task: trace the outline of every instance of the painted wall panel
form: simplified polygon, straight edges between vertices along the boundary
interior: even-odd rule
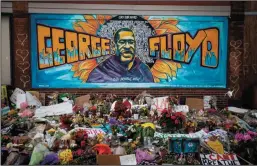
[[[181,16],[147,16],[125,15],[85,15],[31,14],[31,50],[32,88],[159,88],[163,87],[190,88],[225,88],[227,80],[227,52],[228,30],[228,22],[227,17]]]

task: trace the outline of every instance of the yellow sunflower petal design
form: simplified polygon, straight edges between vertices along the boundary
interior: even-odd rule
[[[148,21],[154,29],[157,29],[160,25],[162,22],[162,20],[158,19],[151,19],[153,20],[148,20]]]
[[[167,23],[163,23],[165,24],[160,25],[159,29],[166,29],[168,30],[165,32],[170,33],[172,32],[173,33],[181,32],[180,31],[177,27],[177,26]]]
[[[157,29],[155,30],[156,34],[157,35],[161,35],[166,33],[167,29]]]
[[[78,32],[86,32],[83,28],[79,23],[74,23],[73,26],[74,30]]]
[[[171,69],[171,70],[176,71],[177,71],[177,67],[178,69],[177,64],[178,63],[171,61],[167,60],[163,60],[163,62],[167,63]]]
[[[90,60],[86,60],[80,63],[79,66],[78,70],[80,71],[83,70],[89,70],[96,67],[97,65],[97,63],[95,59],[88,59]]]
[[[92,35],[95,35],[97,31],[96,27],[95,27],[89,23],[84,21],[79,21],[81,22],[77,22],[77,25],[81,27],[83,30],[83,32],[85,32]]]
[[[164,62],[166,61],[164,60],[157,60],[153,66],[152,68],[153,68],[158,71],[162,73],[165,73],[169,75],[170,76],[172,76],[172,71],[168,64]],[[161,78],[159,75],[158,78]]]
[[[177,25],[178,21],[177,19],[172,18],[168,18],[165,22],[173,25]]]
[[[151,68],[151,71],[154,76],[158,76],[158,78],[165,79],[167,79],[167,74],[159,71],[154,68]]]
[[[84,82],[86,82],[90,74],[90,72],[93,70],[84,70],[80,76],[80,79]]]
[[[160,82],[160,79],[154,76],[153,75],[154,81],[155,83]]]
[[[178,76],[177,75],[177,71],[178,67],[177,65],[178,63],[166,60],[157,60],[151,69],[152,74],[154,79],[154,82],[160,82],[160,79],[167,79],[167,76],[174,77]]]
[[[75,77],[80,77],[81,73],[82,75],[83,70],[81,71],[75,71],[74,75],[72,76]]]
[[[105,22],[105,16],[103,15],[97,15],[97,19],[99,23],[100,24],[104,24]]]
[[[84,18],[86,19],[87,23],[91,25],[95,30],[95,33],[97,31],[99,27],[99,23],[97,19],[92,15],[85,15]]]
[[[79,64],[82,62],[76,62],[78,63],[73,63],[73,65],[71,69],[71,71],[77,71],[79,67]]]

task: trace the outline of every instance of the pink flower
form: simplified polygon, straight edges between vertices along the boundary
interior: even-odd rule
[[[165,128],[166,124],[165,121],[164,123],[163,121],[162,126],[164,126]]]
[[[82,149],[79,149],[76,151],[78,156],[82,155],[84,152]]]
[[[248,134],[252,136],[257,136],[257,133],[252,131],[247,131]]]
[[[252,138],[249,134],[245,134],[243,139],[246,141],[253,139]]]
[[[171,119],[174,120],[176,119],[176,116],[171,116]]]
[[[177,118],[175,121],[175,124],[179,124],[179,120]]]
[[[29,109],[25,109],[22,113],[19,113],[19,116],[22,117],[32,117],[33,116],[33,112],[30,110]]]
[[[24,102],[20,104],[20,108],[23,109],[27,108],[28,105],[27,102]]]
[[[243,140],[244,139],[244,135],[242,133],[238,133],[235,135],[235,139],[239,142]]]
[[[82,148],[86,146],[86,142],[85,141],[81,141],[81,146]]]
[[[164,114],[168,112],[167,109],[163,109],[165,110],[162,110],[162,114]]]

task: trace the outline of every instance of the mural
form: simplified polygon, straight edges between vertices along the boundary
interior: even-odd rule
[[[123,15],[64,15],[42,14],[31,14],[31,54],[32,84],[32,88],[137,88],[158,88],[162,87],[195,88],[226,88],[227,64],[227,50],[228,22],[226,17],[181,16],[145,16]]]

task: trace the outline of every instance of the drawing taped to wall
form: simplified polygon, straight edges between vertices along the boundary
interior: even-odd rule
[[[31,28],[32,88],[133,88],[137,87],[142,88],[174,87],[203,88],[226,88],[227,64],[227,47],[228,23],[226,17],[179,16],[162,16],[106,15],[71,15],[33,14],[31,17]]]

